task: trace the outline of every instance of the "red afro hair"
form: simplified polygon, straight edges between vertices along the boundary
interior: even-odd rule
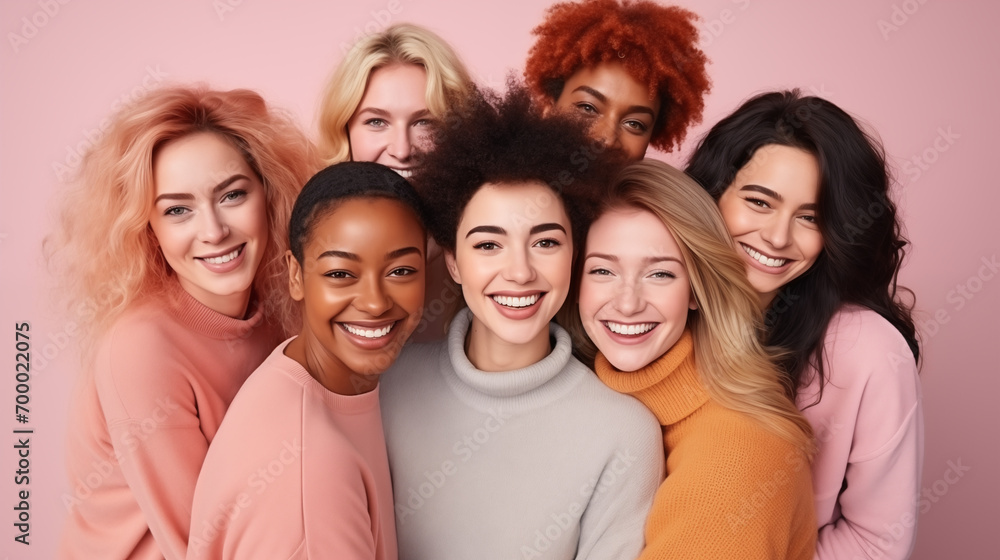
[[[565,2],[551,6],[543,23],[533,30],[538,39],[530,51],[525,69],[526,82],[534,94],[554,100],[559,97],[567,79],[580,69],[608,62],[620,62],[631,77],[648,86],[651,98],[660,98],[661,108],[653,127],[650,144],[664,151],[670,151],[682,142],[689,126],[700,122],[704,106],[703,96],[710,90],[711,83],[706,71],[707,58],[697,45],[698,31],[693,22],[698,18],[693,12],[674,6],[662,6],[647,0],[585,0],[579,3]]]

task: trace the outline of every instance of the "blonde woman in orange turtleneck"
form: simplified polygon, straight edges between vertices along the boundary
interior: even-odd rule
[[[572,320],[578,352],[607,386],[638,399],[654,413],[663,428],[667,476],[658,490],[646,527],[643,559],[812,559],[816,536],[809,461],[813,447],[811,427],[795,407],[767,350],[756,341],[760,318],[759,302],[713,200],[690,177],[662,162],[647,160],[627,167],[603,199],[599,216],[589,231],[579,272],[579,317]]]

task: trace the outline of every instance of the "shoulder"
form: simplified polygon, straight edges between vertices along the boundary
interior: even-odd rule
[[[885,360],[907,361],[914,362],[913,357],[903,336],[890,322],[871,309],[854,305],[846,305],[836,312],[829,323],[824,340],[825,352],[832,357],[840,359],[868,360],[873,357]]]

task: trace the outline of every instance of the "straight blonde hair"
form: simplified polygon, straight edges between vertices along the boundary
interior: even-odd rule
[[[699,309],[689,312],[688,321],[695,343],[695,358],[703,384],[712,399],[723,406],[751,417],[768,430],[793,444],[810,456],[814,449],[812,427],[793,403],[793,391],[774,363],[777,353],[761,344],[759,337],[763,321],[758,295],[748,281],[745,268],[713,199],[691,177],[663,162],[648,159],[626,167],[603,197],[599,212],[623,208],[646,210],[659,218],[679,245]],[[584,331],[577,312],[568,322],[579,356],[591,366],[597,350]],[[582,262],[575,274],[578,279],[582,270]]]
[[[427,75],[426,95],[425,100],[428,109],[434,117],[441,119],[461,104],[472,92],[473,84],[466,68],[449,44],[437,35],[423,27],[405,23],[391,26],[382,32],[363,38],[352,47],[327,83],[321,104],[319,119],[320,155],[328,165],[351,160],[351,154],[347,125],[361,102],[371,74],[376,69],[397,64],[414,64],[424,68]]]

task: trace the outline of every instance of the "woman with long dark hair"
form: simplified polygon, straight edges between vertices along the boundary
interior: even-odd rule
[[[913,547],[923,448],[923,424],[916,364],[920,354],[910,305],[900,297],[906,290],[896,283],[906,243],[889,193],[891,181],[882,146],[842,109],[824,99],[788,90],[755,96],[712,128],[693,154],[687,170],[717,201],[765,310],[766,344],[783,348],[787,352],[780,361],[789,391],[812,424],[819,445],[813,468],[819,529],[817,558],[841,558],[876,554],[879,558],[905,558]]]

